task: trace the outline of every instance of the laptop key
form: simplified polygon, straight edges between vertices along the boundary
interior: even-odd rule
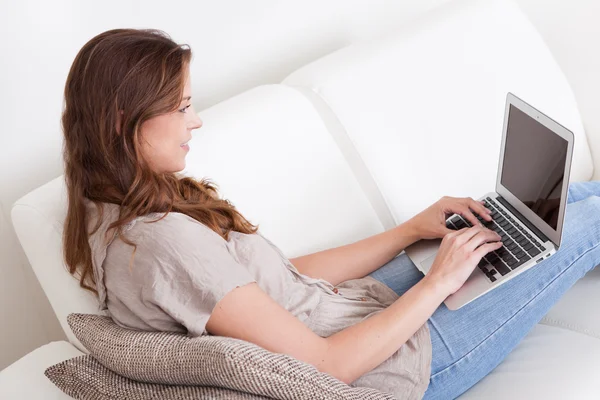
[[[511,271],[510,268],[507,267],[502,260],[498,259],[495,263],[492,263],[492,264],[499,273],[504,276],[505,275]]]
[[[531,258],[532,257],[527,254],[526,253],[524,257],[519,259],[521,261],[527,262],[527,260],[528,262]]]
[[[509,265],[508,266],[512,267],[514,265],[518,262],[518,260],[512,257],[510,259],[505,262]]]
[[[503,247],[498,248],[495,252],[499,257],[503,258],[504,255],[510,255],[510,253]]]
[[[540,250],[535,247],[533,247],[529,250],[528,251],[529,255],[531,255],[533,257],[541,253]]]
[[[519,249],[518,251],[514,252],[515,257],[519,259],[519,260],[524,258],[526,255],[526,254],[523,250]]]
[[[515,264],[511,265],[511,267],[513,270],[520,266],[524,264],[527,260],[523,259],[519,259],[521,260],[518,260]]]
[[[525,238],[521,233],[517,232],[514,236],[514,239],[518,240],[517,241],[521,239],[525,239]]]
[[[493,253],[488,253],[486,256],[486,258],[490,264],[494,265],[494,263],[501,259]]]
[[[529,242],[523,246],[523,249],[527,251],[528,251],[535,246]]]
[[[529,243],[529,241],[524,237],[522,235],[520,239],[517,239],[517,242],[522,246],[523,246],[527,243]]]

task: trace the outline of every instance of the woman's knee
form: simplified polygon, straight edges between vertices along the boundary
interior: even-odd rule
[[[600,196],[600,181],[580,181],[578,182],[571,182],[569,185],[567,195],[568,193],[568,203],[577,202],[589,197],[594,196]]]

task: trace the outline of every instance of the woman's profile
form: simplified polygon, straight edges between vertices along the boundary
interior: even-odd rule
[[[444,399],[457,397],[494,369],[575,282],[600,263],[600,181],[571,183],[562,246],[556,255],[457,311],[449,311],[441,302],[460,288],[485,254],[502,246],[499,235],[478,223],[477,214],[489,222],[489,212],[481,203],[469,198],[444,197],[399,226],[354,243],[290,259],[226,200],[220,197],[215,183],[181,175],[188,153],[195,151],[188,143],[202,122],[192,106],[191,48],[174,42],[165,32],[148,29],[112,29],[91,38],[77,54],[66,79],[63,118],[65,177],[68,194],[68,207],[63,238],[66,265],[83,287],[97,295],[100,309],[106,310],[118,325],[135,329],[229,336],[251,342],[273,352],[288,354],[351,385],[371,387],[394,394],[399,399]],[[422,238],[444,238],[430,273],[424,276],[401,251]],[[475,226],[456,231],[446,228],[445,219],[455,213],[461,214]],[[526,278],[536,273],[535,282]]]

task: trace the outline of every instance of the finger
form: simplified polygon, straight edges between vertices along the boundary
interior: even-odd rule
[[[478,260],[481,260],[485,255],[494,250],[496,250],[502,247],[502,242],[491,242],[493,243],[488,243],[484,244],[479,247],[473,252],[473,256]]]
[[[493,220],[492,219],[490,214],[493,212],[487,208],[483,206],[483,202],[479,202],[472,199],[470,199],[469,203],[469,207],[473,209],[475,211],[485,219],[489,221]]]
[[[442,235],[445,236],[449,234],[455,233],[457,231],[448,228],[444,226],[442,229]]]
[[[459,233],[456,240],[458,245],[461,246],[468,242],[471,238],[481,231],[484,228],[480,225],[474,225],[473,227],[465,228],[462,229],[458,231]]]
[[[461,235],[469,229],[470,229],[469,227],[465,227],[458,230],[452,230],[446,235],[448,238]]]
[[[471,252],[478,248],[482,244],[490,242],[499,242],[502,246],[501,237],[497,233],[485,228],[471,238],[465,245],[466,249]]]
[[[460,214],[466,219],[474,226],[481,225],[479,221],[472,212],[468,206],[466,207],[465,207],[460,210]]]

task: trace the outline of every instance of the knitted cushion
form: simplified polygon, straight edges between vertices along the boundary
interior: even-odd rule
[[[252,400],[271,399],[266,397],[245,393],[223,388],[196,386],[183,386],[156,384],[138,382],[118,375],[106,368],[90,355],[83,355],[59,363],[46,369],[45,374],[55,385],[68,395],[79,400],[140,400],[159,399],[163,400],[208,399],[239,400]]]
[[[321,399],[392,400],[395,396],[370,388],[350,386],[328,374],[320,371],[314,366],[287,355],[271,352],[253,343],[229,337],[208,335],[193,337],[178,333],[140,331],[120,327],[109,317],[91,314],[70,314],[67,320],[76,337],[102,365],[122,376],[141,382],[175,385],[194,385],[218,387],[279,399]]]

